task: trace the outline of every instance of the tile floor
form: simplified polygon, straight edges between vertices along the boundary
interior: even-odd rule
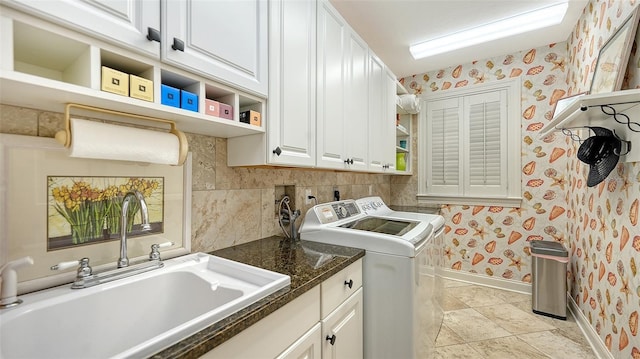
[[[576,358],[586,359],[597,358],[568,310],[567,322],[531,313],[531,296],[457,281],[445,280],[444,309],[444,320],[436,344],[436,358],[449,359],[453,358],[518,359],[551,358],[555,359]]]

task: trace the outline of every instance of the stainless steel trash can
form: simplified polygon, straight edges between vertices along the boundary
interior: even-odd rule
[[[566,320],[567,300],[566,294],[567,290],[566,278],[568,258],[568,252],[560,242],[534,240],[530,242],[532,258],[532,309],[534,313],[560,319]]]

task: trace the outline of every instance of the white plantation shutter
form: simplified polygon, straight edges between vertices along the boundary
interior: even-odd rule
[[[520,188],[520,84],[518,79],[498,83],[473,86],[473,88],[449,90],[435,95],[424,101],[422,108],[427,110],[421,118],[423,131],[419,133],[420,159],[420,193],[418,197],[420,203],[456,203],[460,204],[485,203],[487,198],[495,205],[497,199],[503,199],[500,203],[510,205],[520,205],[521,193]]]
[[[467,122],[466,129],[467,139],[466,160],[468,172],[465,178],[465,193],[472,195],[491,195],[503,193],[506,188],[506,151],[504,146],[506,133],[506,91],[499,91],[490,93],[474,95],[465,97],[465,113],[464,117]]]
[[[431,173],[429,177],[429,184],[433,189],[437,188],[441,193],[454,194],[460,194],[460,185],[462,184],[461,169],[461,133],[460,129],[462,116],[462,111],[461,102],[456,99],[452,100],[446,100],[430,103],[428,111],[430,134],[429,152],[428,156],[431,167]]]

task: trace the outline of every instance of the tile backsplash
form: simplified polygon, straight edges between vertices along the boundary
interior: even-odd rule
[[[313,204],[306,205],[303,197],[306,189],[310,189],[319,203],[332,201],[334,188],[340,191],[342,199],[364,197],[371,194],[381,196],[385,202],[390,202],[390,175],[280,168],[232,168],[227,166],[226,139],[193,134],[187,134],[190,150],[193,155],[192,190],[192,230],[191,247],[192,251],[211,251],[273,235],[282,234],[275,217],[275,186],[284,185],[296,185],[296,207],[304,214]],[[63,129],[63,114],[24,108],[1,104],[0,109],[0,132],[30,136],[53,137],[57,131]],[[302,224],[302,217],[296,224]]]

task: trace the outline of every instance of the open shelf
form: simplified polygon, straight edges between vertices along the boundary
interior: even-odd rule
[[[638,124],[634,128],[640,128],[640,89],[633,89],[601,94],[587,95],[579,97],[560,112],[539,132],[539,136],[544,137],[555,131],[561,131],[565,129],[575,130],[586,126],[597,126],[606,128],[615,132],[621,139],[633,142],[631,152],[621,157],[620,162],[633,162],[640,161],[640,132],[633,131],[624,123],[617,122],[613,116],[602,111],[601,106],[609,106],[619,113],[627,115],[631,122]]]
[[[65,104],[70,102],[143,115],[173,120],[181,131],[226,138],[256,134],[265,132],[262,128],[181,109],[127,97],[115,94],[27,74],[11,71],[0,70],[0,96],[4,104],[50,111],[63,112]],[[113,118],[101,118],[107,120],[126,121]],[[97,118],[102,117],[91,116]]]

